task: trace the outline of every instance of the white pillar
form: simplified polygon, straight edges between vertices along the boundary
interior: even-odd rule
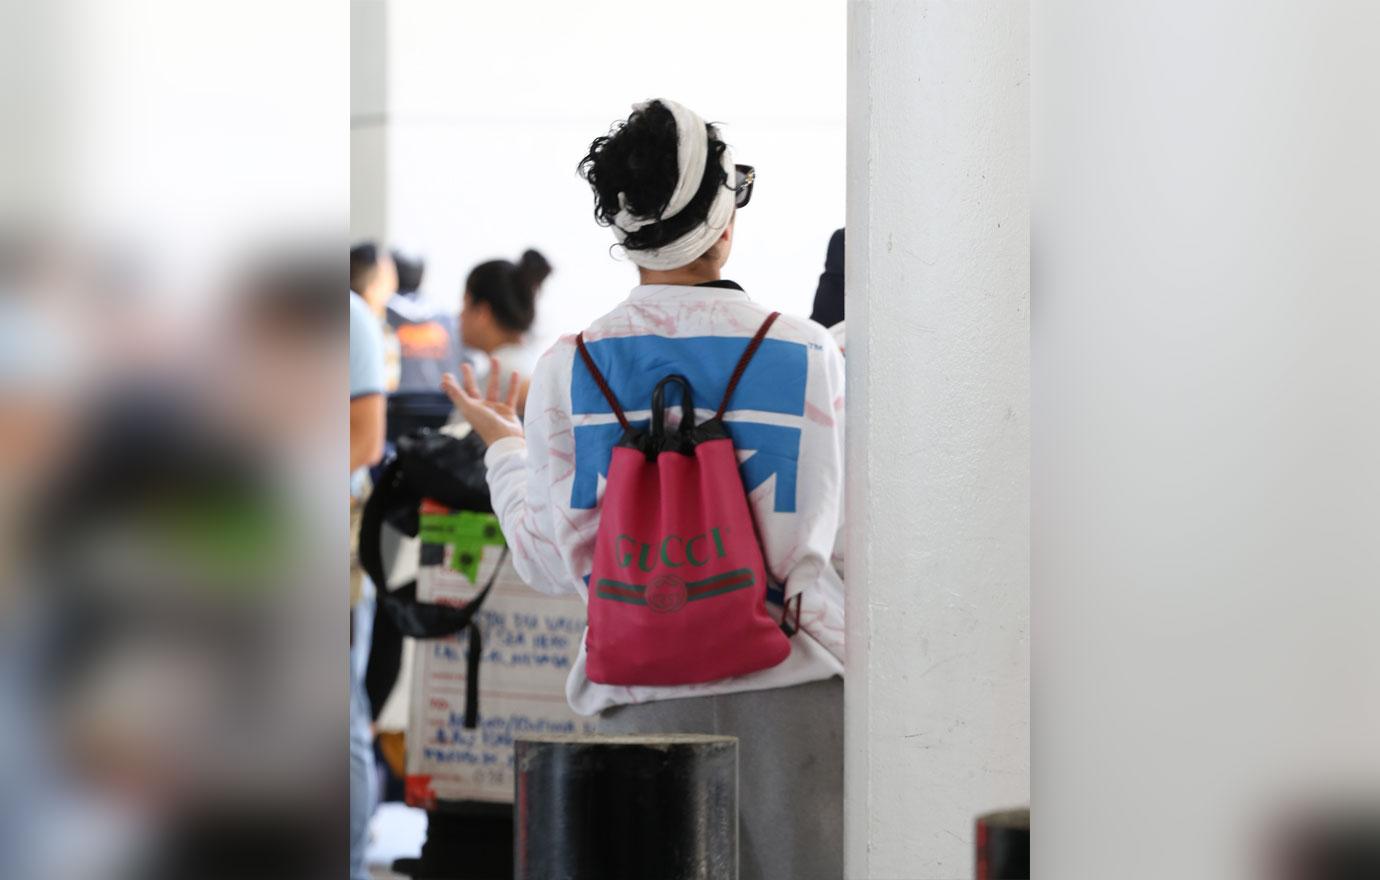
[[[848,352],[848,654],[846,748],[846,877],[859,880],[972,877],[973,817],[984,811],[1029,803],[1029,436],[1028,8],[1020,1],[920,2],[850,2],[847,278]]]
[[[388,219],[388,186],[387,177],[389,92],[388,9],[387,0],[351,0],[351,202],[350,243],[366,239],[387,243]]]
[[[1380,786],[1380,540],[1380,408],[1380,126],[1375,36],[1380,30],[1380,3],[1097,3],[1045,0],[1032,6],[1032,194],[1038,240],[1035,251],[1033,565],[1037,707],[1033,736],[1038,814],[1034,877],[1251,880],[1269,875],[1285,823],[1321,804],[1371,803]]]

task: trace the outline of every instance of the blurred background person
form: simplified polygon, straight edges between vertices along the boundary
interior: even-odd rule
[[[424,293],[422,287],[426,263],[421,257],[405,253],[395,248],[390,255],[396,269],[397,291],[387,302],[386,321],[398,341],[400,367],[396,391],[405,393],[436,392],[444,373],[456,371],[464,357],[458,331],[457,316],[454,309],[438,308]]]
[[[416,299],[420,296],[425,270],[425,260],[419,255],[410,254],[399,248],[395,247],[390,250],[390,255],[394,263],[397,280],[396,295],[408,299]],[[390,303],[396,300],[396,296]]]
[[[528,381],[537,361],[545,349],[543,342],[532,333],[537,316],[537,297],[543,284],[552,272],[552,267],[543,255],[534,249],[527,249],[516,263],[506,260],[491,260],[475,266],[467,276],[460,319],[461,338],[466,349],[489,355],[477,367],[482,376],[489,368],[489,358],[501,361],[505,383],[513,371],[517,373],[522,384],[518,401],[519,412],[523,408]]]
[[[359,295],[375,319],[386,327],[385,319],[388,305],[398,290],[398,277],[396,267],[390,254],[382,249],[374,241],[365,241],[353,246],[350,251],[350,290]],[[384,359],[384,393],[398,390],[401,374],[401,361],[398,338],[391,328],[384,333],[382,350]]]
[[[351,628],[350,675],[350,860],[351,880],[368,880],[365,858],[369,820],[373,810],[375,779],[371,711],[363,685],[373,623],[373,586],[359,568],[357,553],[359,519],[369,492],[368,469],[383,456],[385,437],[385,374],[383,330],[378,317],[386,302],[381,291],[396,286],[389,271],[380,282],[383,260],[391,270],[391,258],[379,258],[375,249],[372,269],[356,275],[358,247],[351,251],[351,285],[360,284],[375,297],[376,311],[360,293],[350,292],[350,537],[352,544],[350,579]]]
[[[841,228],[833,233],[828,243],[824,270],[820,275],[813,303],[811,319],[830,329],[840,347],[844,348],[845,336],[845,281],[844,268],[845,230]]]
[[[820,275],[813,304],[811,319],[827,328],[842,351],[846,352],[845,285],[844,261],[845,243],[845,230],[841,227],[831,235],[827,248],[824,270]],[[831,563],[840,576],[844,575],[846,535],[844,514],[841,510]]]

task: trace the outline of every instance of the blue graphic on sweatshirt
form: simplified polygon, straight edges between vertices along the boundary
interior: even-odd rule
[[[666,376],[679,373],[689,379],[697,408],[715,409],[747,342],[742,338],[705,336],[674,339],[654,336],[635,336],[589,342],[588,350],[626,411],[648,410],[654,385]],[[750,363],[730,403],[729,410],[751,410],[798,417],[804,416],[808,355],[805,345],[766,338]],[[739,466],[748,492],[774,477],[774,509],[778,512],[795,512],[801,428],[739,420],[725,423],[737,451],[753,453]],[[619,423],[575,426],[575,469],[570,507],[590,510],[597,505],[599,477],[606,477],[612,451],[623,431]],[[571,388],[572,412],[577,415],[612,414],[612,410],[579,356],[575,359]],[[680,406],[680,388],[674,385],[667,388],[668,409]],[[635,427],[644,428],[648,421],[631,421]]]

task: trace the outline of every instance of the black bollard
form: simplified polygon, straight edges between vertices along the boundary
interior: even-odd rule
[[[736,880],[738,855],[737,738],[727,736],[683,735],[533,737],[515,741],[515,880]]]
[[[976,880],[1030,880],[1030,813],[1028,807],[991,813],[978,817],[976,824]]]

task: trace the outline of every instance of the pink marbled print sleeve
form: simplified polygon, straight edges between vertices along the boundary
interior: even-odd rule
[[[568,559],[557,539],[566,530],[557,527],[562,515],[552,503],[553,484],[560,480],[573,445],[570,426],[568,393],[561,394],[559,344],[538,363],[528,394],[525,425],[526,441],[505,440],[495,444],[486,456],[491,499],[520,577],[531,587],[545,593],[556,594],[578,591],[578,579],[572,576]]]

